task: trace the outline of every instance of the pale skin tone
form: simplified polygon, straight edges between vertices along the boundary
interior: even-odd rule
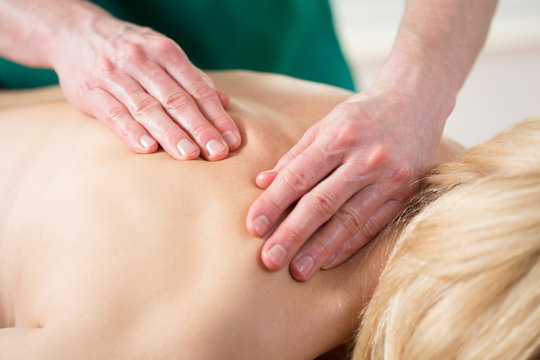
[[[497,1],[444,0],[440,1],[409,0],[393,49],[371,88],[342,102],[320,121],[310,128],[296,145],[278,161],[272,170],[257,174],[257,185],[266,190],[250,208],[247,219],[247,227],[251,234],[261,237],[271,229],[294,202],[299,201],[267,240],[262,251],[262,260],[269,269],[280,269],[291,262],[290,271],[297,280],[308,280],[321,268],[327,269],[341,264],[381,230],[415,189],[414,182],[432,165],[435,151],[446,120],[454,105],[456,96],[484,41]]]
[[[252,181],[257,172],[279,159],[320,116],[351,95],[343,90],[269,75],[236,73],[212,75],[216,84],[230,93],[229,114],[237,123],[245,141],[235,155],[222,162],[175,162],[162,151],[150,156],[136,156],[124,148],[102,125],[83,115],[54,93],[0,94],[0,150],[5,154],[0,166],[0,252],[0,353],[8,359],[102,359],[106,358],[153,359],[312,359],[352,336],[358,314],[366,304],[394,241],[386,236],[364,248],[340,268],[318,273],[308,284],[294,281],[286,270],[269,272],[257,257],[263,242],[247,233],[242,223],[249,205],[261,192]],[[449,160],[461,150],[446,142],[440,145],[437,160]],[[28,98],[37,104],[28,107]]]
[[[340,264],[357,251],[383,227],[415,189],[414,183],[431,165],[446,120],[454,105],[456,96],[484,41],[496,4],[496,0],[410,0],[392,51],[372,87],[339,103],[310,128],[292,149],[256,177],[257,185],[266,190],[252,205],[246,219],[247,230],[254,236],[267,237],[270,229],[277,228],[268,238],[261,254],[263,264],[271,270],[281,269],[292,261],[291,273],[297,280],[308,280],[321,268],[331,268]],[[194,159],[200,155],[207,160],[221,160],[240,146],[241,137],[235,124],[225,111],[227,96],[217,91],[211,80],[191,63],[178,44],[150,29],[119,21],[91,4],[75,0],[8,0],[1,2],[0,21],[3,32],[17,35],[0,38],[0,54],[23,64],[53,68],[57,71],[65,95],[78,109],[103,121],[135,152],[152,153],[158,149],[158,143],[175,159]],[[287,209],[297,201],[297,206],[284,218]]]
[[[239,147],[241,142],[240,134],[235,124],[225,111],[227,96],[217,90],[211,79],[191,63],[182,49],[169,38],[150,29],[118,20],[100,8],[86,1],[74,0],[5,0],[0,3],[0,32],[9,36],[0,36],[0,54],[16,62],[29,66],[51,68],[57,72],[63,92],[68,100],[80,110],[103,121],[130,149],[138,153],[153,153],[161,146],[173,158],[181,160],[195,159],[200,155],[208,160],[220,160]]]

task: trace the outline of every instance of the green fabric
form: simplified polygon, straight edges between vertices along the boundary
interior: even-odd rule
[[[202,69],[210,70],[227,69],[248,69],[280,73],[296,77],[330,84],[353,90],[354,86],[351,75],[338,43],[333,24],[328,0],[142,0],[95,0],[93,2],[109,11],[118,18],[138,24],[148,26],[170,37],[180,45],[194,64]],[[11,88],[32,87],[57,83],[56,75],[50,70],[23,68],[0,58],[0,85]]]

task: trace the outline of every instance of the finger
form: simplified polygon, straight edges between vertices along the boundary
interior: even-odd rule
[[[268,232],[284,211],[295,201],[308,191],[334,169],[337,164],[330,158],[320,161],[321,157],[315,155],[321,150],[308,148],[305,152],[307,155],[300,154],[288,167],[282,170],[272,184],[254,203],[248,214],[249,223],[248,230],[252,233],[261,236]],[[304,233],[297,228],[285,227],[280,229],[278,237],[281,244],[274,244],[275,240],[268,243],[275,245],[270,248],[266,246],[263,250],[262,257],[263,262],[269,269],[278,269],[284,266],[289,257],[287,249],[302,241]]]
[[[214,90],[216,90],[216,87],[214,82],[212,78],[206,74],[206,73],[195,66],[193,64],[193,68],[203,81],[210,87]]]
[[[284,168],[299,155],[304,152],[304,150],[314,143],[317,138],[318,132],[318,125],[316,124],[307,130],[303,135],[299,142],[296,144],[279,160],[274,169],[279,172]],[[325,139],[321,139],[321,147],[326,147]],[[331,140],[326,139],[326,142]]]
[[[227,143],[231,151],[237,150],[241,143],[241,135],[235,123],[225,111],[214,84],[208,76],[199,70],[199,74],[193,73],[185,73],[183,79],[182,86],[190,93],[197,103],[198,107],[205,116],[216,128],[220,132]]]
[[[214,82],[210,76],[206,73],[196,67],[194,67],[197,71],[197,72],[201,77],[211,88],[215,90],[224,109],[228,107],[230,103],[230,99],[228,95],[224,92],[217,89]]]
[[[343,165],[338,168],[328,177],[303,196],[293,210],[266,241],[263,247],[263,254],[271,252],[274,246],[279,245],[284,249],[288,256],[282,262],[287,263],[291,259],[313,234],[317,230],[341,208],[343,204],[361,188],[372,183],[376,178],[376,174],[370,173],[358,178],[350,174],[356,170],[351,166]],[[313,266],[322,264],[322,260],[302,251],[306,257],[296,257],[294,266],[298,271],[310,273]],[[317,255],[326,248],[318,249]],[[318,242],[311,246],[321,245]],[[357,178],[353,181],[348,180]]]
[[[383,196],[379,184],[371,184],[358,192],[337,211],[330,221],[327,222],[309,241],[295,257],[291,264],[291,273],[296,279],[305,281],[310,278],[319,268],[325,264],[340,245],[344,243],[361,229],[366,230],[373,230],[373,226],[378,225],[372,222],[374,212],[384,203]],[[311,263],[311,267],[307,267],[307,263]]]
[[[209,160],[220,160],[224,158],[228,155],[228,148],[223,138],[218,130],[204,117],[199,108],[191,96],[183,89],[160,67],[154,64],[143,63],[136,69],[127,67],[134,77],[146,91],[149,94],[158,101],[172,118],[178,124],[187,132],[191,135],[200,148],[203,156]]]
[[[292,147],[287,153],[283,155],[274,168],[275,169],[264,171],[258,174],[256,178],[256,183],[259,188],[265,189],[271,184],[279,172],[285,167],[301,153],[310,145],[312,144],[315,138],[315,130],[311,128],[302,136],[299,142]]]
[[[184,160],[196,159],[199,155],[199,149],[190,138],[167,114],[157,100],[142,89],[139,83],[126,74],[112,74],[104,80],[108,89],[118,100],[124,104],[129,111],[132,117],[149,131],[150,133],[173,158]]]
[[[228,106],[229,106],[230,102],[229,96],[224,92],[217,89],[214,82],[210,76],[196,67],[194,67],[197,71],[197,72],[201,77],[211,88],[215,90],[222,105],[225,110]]]
[[[311,146],[293,160],[288,167],[282,170],[277,176],[273,183],[257,198],[248,211],[247,222],[248,231],[255,236],[264,236],[269,230],[273,224],[290,205],[308,191],[318,182],[338,165],[330,158],[322,161],[321,150],[316,146]]]
[[[199,110],[204,116],[219,132],[231,151],[237,150],[241,143],[241,135],[235,123],[225,111],[212,80],[198,69],[182,56],[173,56],[160,64],[173,79],[187,91],[195,101]]]
[[[256,184],[259,188],[264,189],[268,188],[273,181],[277,175],[277,174],[276,170],[271,169],[273,170],[268,170],[261,172],[256,176],[256,181],[255,179]]]
[[[230,103],[230,99],[228,95],[224,92],[219,90],[217,90],[217,93],[221,103],[224,108],[227,109]]]
[[[341,264],[357,252],[368,242],[382,230],[385,225],[395,217],[403,201],[393,199],[385,202],[368,220],[361,230],[339,246],[322,267],[324,269],[330,269]]]
[[[88,106],[92,109],[91,114],[103,122],[133,151],[137,153],[154,153],[158,148],[158,144],[150,134],[143,126],[133,119],[127,109],[120,102],[107,92],[98,88],[93,88],[87,95]]]

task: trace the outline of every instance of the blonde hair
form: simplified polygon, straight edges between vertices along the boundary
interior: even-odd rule
[[[352,359],[530,359],[539,355],[540,337],[540,119],[525,121],[486,143],[468,150],[461,160],[438,167],[424,181],[422,189],[393,229],[400,229],[395,249],[390,257],[362,320]]]

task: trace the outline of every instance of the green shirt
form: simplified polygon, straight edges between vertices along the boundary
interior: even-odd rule
[[[243,69],[280,73],[304,79],[326,83],[354,90],[353,80],[339,45],[334,28],[328,0],[142,0],[94,0],[93,2],[109,11],[116,17],[137,24],[151,27],[176,41],[196,66],[204,70]],[[0,85],[9,88],[26,88],[54,84],[58,81],[55,73],[51,70],[26,68],[0,58]]]

